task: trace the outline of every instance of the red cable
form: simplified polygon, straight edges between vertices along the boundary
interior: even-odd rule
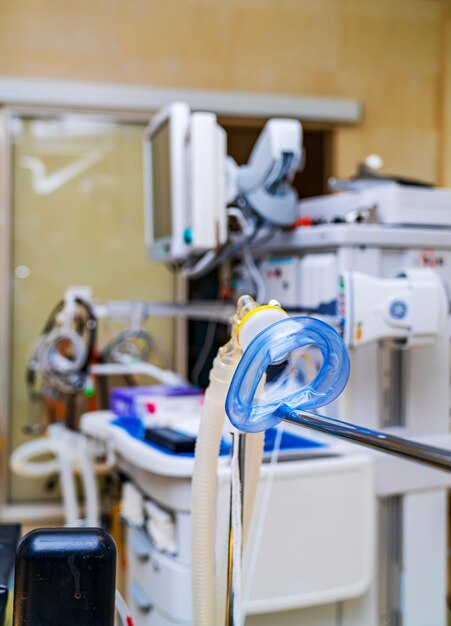
[[[127,616],[127,626],[134,626],[134,624],[133,620],[131,616]]]

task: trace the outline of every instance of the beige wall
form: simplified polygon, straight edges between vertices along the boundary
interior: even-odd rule
[[[447,3],[443,27],[444,31],[443,60],[443,74],[442,111],[442,140],[441,145],[442,151],[440,179],[443,184],[451,187],[451,2]]]
[[[386,169],[451,184],[450,168],[451,54],[450,0],[75,0],[0,0],[0,75],[73,79],[178,87],[354,97],[363,100],[366,109],[365,122],[358,128],[339,131],[336,145],[336,172],[343,175],[352,172],[356,161],[370,151],[379,152],[384,158]]]

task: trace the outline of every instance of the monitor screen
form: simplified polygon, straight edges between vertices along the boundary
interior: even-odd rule
[[[152,174],[152,192],[153,214],[153,236],[154,240],[170,237],[172,235],[171,212],[171,180],[170,157],[170,136],[169,123],[167,120],[152,137],[151,142]]]

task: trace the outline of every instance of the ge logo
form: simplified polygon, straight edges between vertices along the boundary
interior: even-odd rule
[[[444,258],[439,254],[435,253],[431,250],[425,249],[421,251],[417,260],[417,264],[421,267],[425,267],[434,268],[444,265]]]
[[[401,320],[402,319],[406,316],[407,312],[407,304],[403,301],[401,300],[397,300],[393,302],[392,303],[390,307],[390,315],[395,319]]]

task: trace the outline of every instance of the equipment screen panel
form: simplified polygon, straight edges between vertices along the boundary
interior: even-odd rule
[[[165,122],[151,138],[152,180],[153,227],[153,236],[154,240],[170,237],[172,233],[171,214],[172,210],[170,160],[170,137],[169,122]]]

